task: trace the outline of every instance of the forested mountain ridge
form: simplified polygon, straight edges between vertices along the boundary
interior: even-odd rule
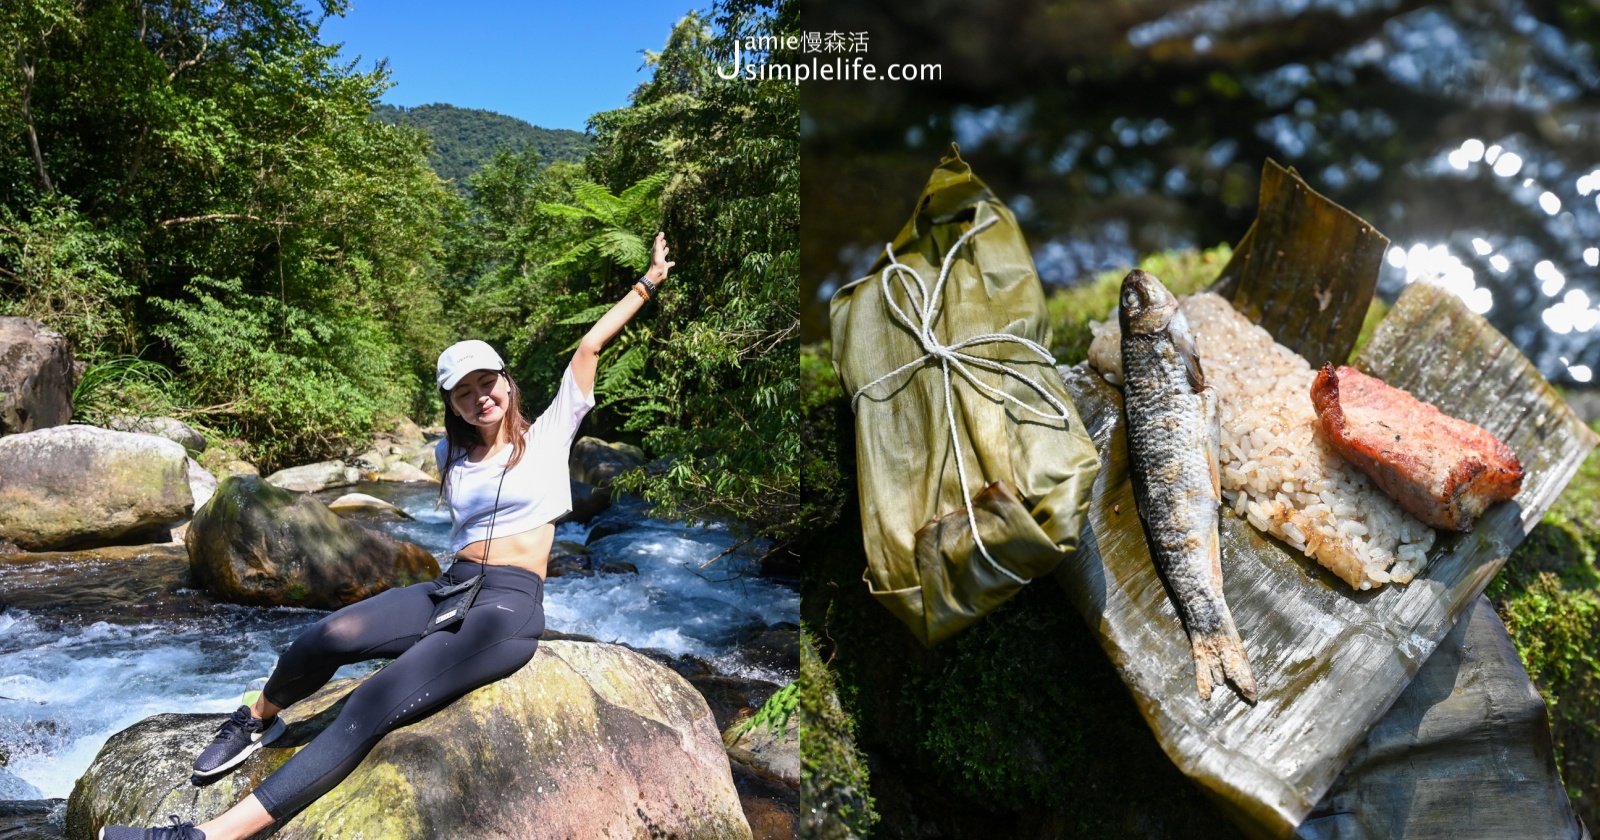
[[[555,162],[576,162],[581,160],[590,147],[590,140],[584,133],[568,129],[548,129],[534,126],[521,119],[482,109],[462,108],[448,104],[436,103],[409,108],[380,104],[374,110],[373,119],[389,125],[402,125],[421,129],[432,139],[433,145],[429,163],[441,179],[451,181],[456,191],[465,193],[468,177],[488,163],[497,148],[534,149],[545,166]]]

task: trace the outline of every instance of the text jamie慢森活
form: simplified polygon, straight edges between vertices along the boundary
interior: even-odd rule
[[[734,43],[733,62],[728,66],[715,68],[719,78],[726,79],[809,81],[870,81],[886,79],[892,81],[937,81],[942,79],[942,65],[935,63],[890,64],[881,68],[860,54],[867,51],[867,33],[818,32],[813,31],[800,34],[751,36]],[[811,58],[787,61],[768,61],[772,54],[779,50],[799,54],[812,53]],[[856,53],[848,57],[844,53]]]

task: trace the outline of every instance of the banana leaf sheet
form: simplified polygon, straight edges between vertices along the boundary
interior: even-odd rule
[[[855,395],[859,489],[868,567],[864,576],[871,593],[928,645],[947,638],[1010,598],[1026,582],[1049,573],[1076,549],[1099,459],[1049,355],[1050,330],[1045,301],[1028,249],[1013,215],[970,170],[953,147],[927,183],[912,217],[866,276],[838,290],[832,301],[833,360],[847,394]]]
[[[1571,807],[1556,764],[1547,707],[1528,676],[1505,627],[1487,598],[1479,596],[1470,612],[1443,641],[1355,753],[1321,803],[1298,828],[1295,836],[1302,840],[1582,840],[1588,837]]]
[[[1208,704],[1197,697],[1189,642],[1150,559],[1130,487],[1121,393],[1085,364],[1060,369],[1102,456],[1080,549],[1059,566],[1055,576],[1109,655],[1167,755],[1252,838],[1289,837],[1328,791],[1340,770],[1565,486],[1596,442],[1593,434],[1512,344],[1452,294],[1421,281],[1408,287],[1352,365],[1459,417],[1483,426],[1515,450],[1526,468],[1522,493],[1489,509],[1471,534],[1440,534],[1425,569],[1409,584],[1356,592],[1319,565],[1228,513],[1220,526],[1224,589],[1260,687],[1259,703],[1251,707],[1230,691],[1216,691]],[[1298,246],[1299,239],[1362,242],[1371,226],[1311,191],[1292,171],[1273,176],[1268,167],[1259,214],[1289,211],[1301,217],[1292,225],[1258,218],[1247,244],[1251,271],[1278,281],[1245,283],[1233,265],[1224,271],[1221,290],[1283,343],[1340,362],[1338,347],[1351,347],[1374,289],[1372,259],[1350,259],[1314,270],[1323,250]],[[1294,202],[1267,191],[1293,186]],[[1295,305],[1267,305],[1266,296]]]

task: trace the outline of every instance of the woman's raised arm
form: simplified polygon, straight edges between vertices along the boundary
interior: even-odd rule
[[[631,291],[603,315],[582,339],[571,361],[571,366],[576,383],[583,393],[592,393],[599,353],[621,330],[643,306],[646,299],[635,291]],[[644,276],[658,288],[665,283],[668,272],[676,263],[666,260],[668,249],[663,232],[659,232],[652,243],[651,264]]]

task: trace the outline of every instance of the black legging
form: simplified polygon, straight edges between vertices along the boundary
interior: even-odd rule
[[[274,820],[282,820],[332,789],[359,764],[384,734],[472,690],[515,672],[532,659],[545,626],[542,605],[543,581],[536,574],[516,567],[458,561],[441,579],[383,593],[330,614],[300,635],[281,657],[262,694],[280,709],[303,699],[325,684],[340,666],[373,658],[396,658],[350,693],[337,719],[259,785],[254,794]],[[488,575],[473,607],[457,629],[419,637],[435,606],[428,592],[481,573]]]

